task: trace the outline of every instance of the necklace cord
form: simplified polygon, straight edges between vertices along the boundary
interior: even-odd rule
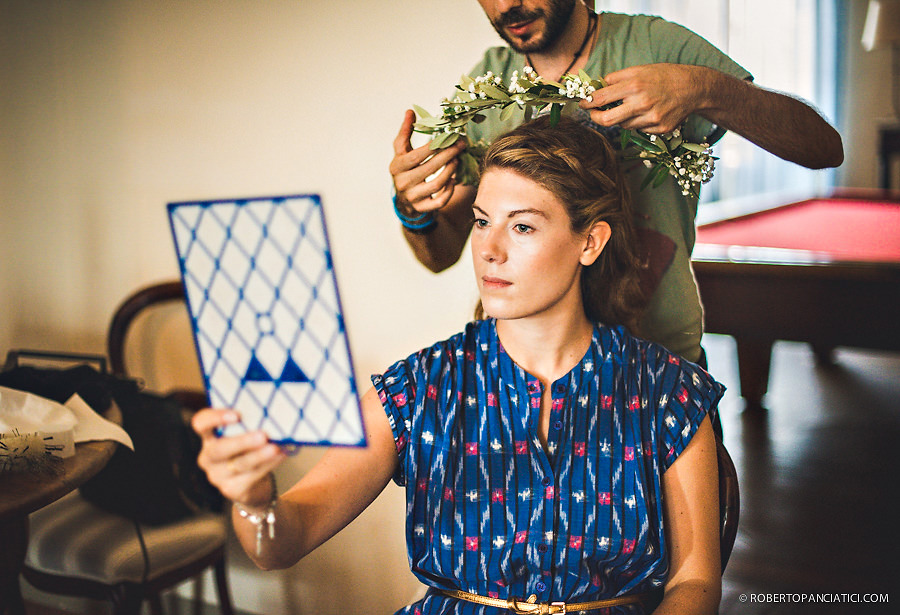
[[[574,65],[585,49],[592,33],[594,33],[598,21],[597,14],[594,12],[589,10],[589,24],[582,42],[578,50],[577,50],[568,66],[563,70],[560,76],[567,74]],[[524,55],[529,66],[533,67],[529,54]]]

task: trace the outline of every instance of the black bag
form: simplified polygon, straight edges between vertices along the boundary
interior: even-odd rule
[[[82,497],[107,511],[123,515],[149,525],[158,525],[172,522],[203,510],[222,511],[223,497],[207,480],[205,474],[196,464],[201,441],[190,427],[186,410],[177,400],[142,390],[136,381],[101,373],[86,364],[66,369],[41,368],[30,366],[19,366],[0,373],[0,385],[25,391],[63,403],[76,392],[96,411],[103,413],[114,399],[122,413],[123,427],[133,440],[134,451],[120,445],[104,469],[80,487]]]

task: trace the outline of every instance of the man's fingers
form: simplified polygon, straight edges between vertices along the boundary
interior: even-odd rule
[[[463,147],[455,145],[445,149],[431,150],[427,144],[413,150],[401,158],[395,158],[391,165],[391,171],[394,178],[396,188],[398,192],[404,192],[425,181],[429,177],[447,165],[454,164]]]
[[[410,152],[412,150],[411,141],[415,119],[415,113],[411,110],[406,110],[403,121],[393,144],[394,152],[397,156]]]
[[[440,172],[428,181],[420,182],[409,189],[406,193],[407,198],[415,210],[422,212],[438,209],[444,205],[449,199],[449,195],[442,199],[439,198],[445,189],[452,195],[453,183],[453,177],[458,165],[458,158],[452,158],[442,169],[439,167],[435,168],[432,174],[440,169]]]

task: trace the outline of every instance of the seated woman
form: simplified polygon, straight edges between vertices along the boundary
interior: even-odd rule
[[[628,332],[639,302],[631,213],[613,152],[602,136],[565,118],[553,128],[543,116],[496,141],[487,153],[475,204],[471,247],[485,318],[468,324],[463,332],[403,359],[372,379],[374,386],[361,400],[370,445],[364,449],[331,448],[313,469],[279,498],[270,473],[286,456],[260,432],[218,439],[214,430],[239,418],[234,410],[206,410],[195,416],[194,426],[204,442],[199,461],[213,483],[235,504],[234,529],[249,555],[262,569],[289,567],[345,527],[394,479],[407,493],[408,554],[413,573],[430,588],[423,599],[406,608],[409,613],[502,615],[508,608],[520,613],[604,612],[715,613],[721,595],[715,443],[709,418],[724,390],[705,371]]]

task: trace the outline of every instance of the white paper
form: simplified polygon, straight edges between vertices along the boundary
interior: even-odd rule
[[[65,403],[65,407],[72,411],[77,420],[74,430],[74,442],[80,442],[106,440],[114,440],[134,450],[133,442],[127,432],[120,426],[106,419],[93,410],[79,395],[75,394]]]

